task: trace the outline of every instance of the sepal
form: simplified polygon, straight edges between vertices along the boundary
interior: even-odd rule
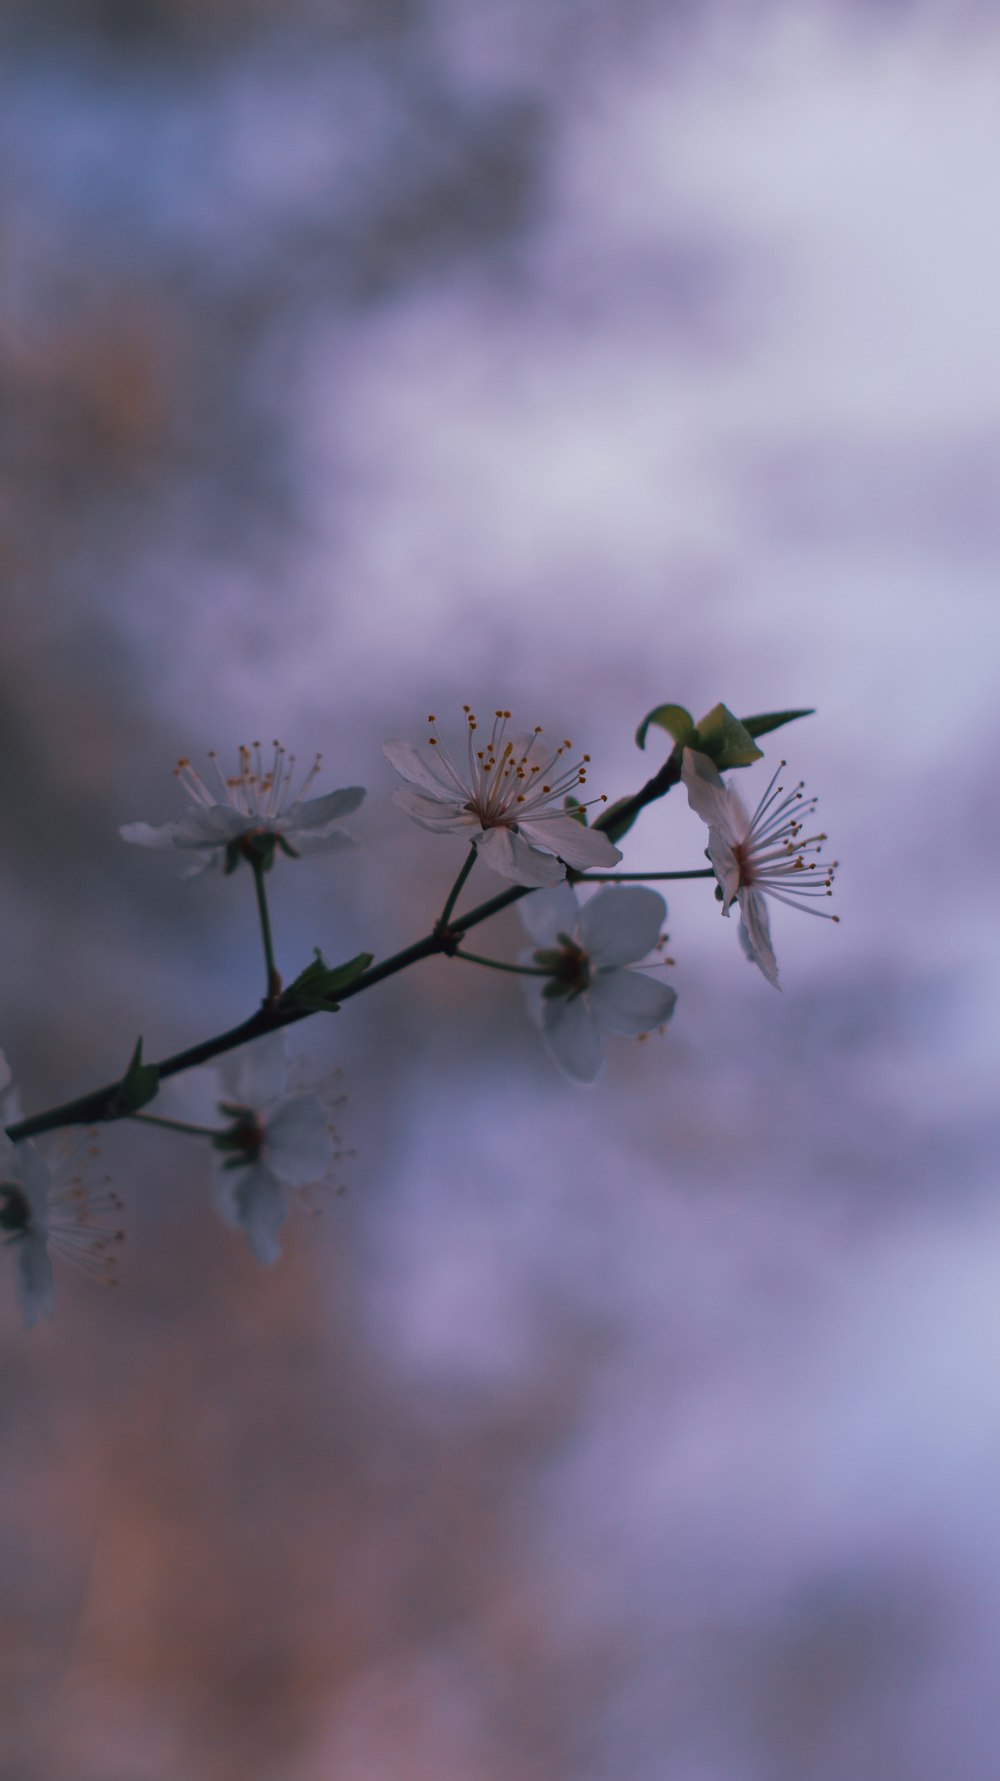
[[[751,764],[762,757],[762,752],[756,745],[751,734],[723,703],[719,703],[699,721],[695,736],[686,745],[709,757],[719,771]]]
[[[333,1012],[340,1006],[335,997],[367,970],[373,961],[374,954],[363,952],[335,968],[328,968],[320,950],[316,947],[314,961],[298,976],[281,997],[281,1007],[316,1012]]]
[[[753,738],[807,714],[801,711],[767,712],[758,718],[735,718],[727,705],[715,705],[696,723],[682,705],[659,705],[644,718],[635,733],[636,742],[642,749],[652,724],[668,733],[674,743],[672,752],[678,761],[685,747],[712,759],[719,772],[729,768],[749,768],[751,761],[761,759],[761,752]]]
[[[815,708],[804,708],[756,715],[740,720],[745,730],[753,737],[760,736],[776,729],[789,722],[814,714]]]
[[[636,743],[640,749],[644,748],[649,726],[654,725],[666,731],[680,747],[697,745],[691,739],[696,734],[694,722],[689,712],[680,705],[667,703],[657,707],[647,715],[636,732]]]
[[[159,1090],[160,1076],[158,1067],[142,1061],[142,1036],[137,1041],[127,1071],[118,1086],[115,1097],[115,1112],[121,1115],[133,1114],[153,1100]]]

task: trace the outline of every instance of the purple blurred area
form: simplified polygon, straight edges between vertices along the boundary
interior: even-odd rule
[[[127,1204],[128,1240],[114,1293],[60,1268],[55,1323],[23,1333],[8,1269],[0,1309],[0,1781],[942,1781],[996,1781],[1000,1759],[1000,1200],[997,1195],[996,791],[1000,436],[999,253],[992,217],[1000,165],[1000,19],[973,0],[848,0],[809,7],[713,0],[9,0],[0,18],[0,547],[5,822],[0,907],[7,942],[0,1036],[31,1112],[119,1075],[139,1032],[156,1058],[242,1019],[261,993],[250,876],[180,882],[175,859],[123,847],[118,825],[179,815],[173,761],[272,735],[327,762],[321,787],[367,784],[353,855],[276,867],[271,906],[283,968],[399,947],[429,928],[463,855],[395,810],[380,742],[500,704],[591,752],[593,788],[621,797],[663,758],[632,735],[652,705],[819,708],[765,745],[807,780],[840,861],[839,928],[774,911],[783,995],[748,966],[704,883],[672,887],[673,1026],[644,1045],[614,1040],[598,1086],[577,1092],[551,1067],[511,980],[436,960],[295,1031],[313,1072],[342,1071],[342,1193],[318,1194],[289,1221],[284,1260],[265,1272],[211,1211],[208,1160],[191,1140],[114,1126],[101,1135],[102,1158]],[[675,792],[625,842],[630,869],[701,865],[705,833]],[[513,958],[521,932],[512,912],[481,934],[484,949]]]

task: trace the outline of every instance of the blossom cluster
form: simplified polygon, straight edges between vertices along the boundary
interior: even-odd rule
[[[815,804],[800,781],[786,786],[782,761],[751,815],[720,770],[760,756],[752,736],[805,713],[785,712],[741,723],[719,705],[697,728],[680,706],[660,706],[639,730],[641,746],[651,721],[677,736],[667,768],[639,794],[588,817],[607,797],[585,797],[591,756],[572,759],[571,741],[548,742],[542,729],[513,730],[510,711],[499,707],[483,731],[469,705],[463,707],[464,747],[452,752],[432,719],[424,745],[391,739],[383,753],[402,781],[393,799],[423,830],[468,844],[463,863],[430,937],[370,971],[371,953],[329,971],[320,957],[284,992],[275,963],[263,879],[277,858],[336,853],[355,844],[340,823],[360,808],[366,792],[356,785],[307,798],[321,767],[318,754],[303,777],[279,742],[267,758],[260,743],[240,748],[236,772],[226,777],[213,754],[210,783],[184,757],[175,772],[190,802],[180,818],[161,825],[127,823],[120,832],[130,844],[186,855],[185,875],[248,863],[254,873],[267,969],[267,993],[249,1043],[234,1051],[223,1072],[210,1065],[184,1070],[187,1057],[145,1067],[138,1046],[129,1071],[108,1102],[98,1097],[98,1118],[131,1117],[206,1141],[214,1161],[215,1203],[224,1220],[244,1233],[255,1260],[270,1265],[280,1253],[279,1233],[297,1195],[310,1184],[329,1183],[339,1155],[329,1101],[318,1086],[297,1084],[290,1073],[283,1028],[290,1020],[339,1007],[341,998],[433,953],[519,975],[530,1020],[559,1071],[577,1083],[593,1083],[601,1068],[606,1035],[639,1038],[664,1029],[676,1009],[677,991],[664,979],[666,901],[648,885],[621,880],[713,877],[724,917],[737,907],[741,948],[772,986],[779,986],[767,899],[826,916],[837,862],[824,861],[825,834],[811,831]],[[59,1252],[101,1280],[115,1279],[122,1205],[102,1176],[94,1137],[72,1117],[79,1104],[25,1123],[7,1063],[0,1054],[0,1232],[11,1251],[23,1317],[29,1326],[53,1311],[52,1252]],[[623,855],[617,844],[642,808],[679,781],[705,829],[708,870],[615,874]],[[514,963],[468,950],[470,929],[516,900],[528,941]],[[463,917],[454,913],[462,887],[479,862],[511,887]],[[64,1131],[54,1151],[42,1150],[20,1127]],[[231,1050],[232,1035],[200,1049],[199,1057]]]

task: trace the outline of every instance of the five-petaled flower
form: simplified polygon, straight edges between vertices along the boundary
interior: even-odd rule
[[[802,781],[787,790],[777,781],[787,763],[781,762],[753,815],[749,816],[738,794],[724,783],[712,761],[700,752],[684,749],[682,775],[691,808],[709,827],[707,854],[717,878],[725,916],[735,900],[740,910],[739,938],[748,959],[757,965],[770,983],[779,988],[777,966],[771,943],[765,896],[837,922],[840,918],[814,906],[815,900],[830,897],[837,861],[827,863],[809,856],[821,854],[827,836],[822,833],[803,835],[804,819],[813,811],[818,799],[804,796]]]
[[[217,1103],[229,1124],[214,1140],[217,1157],[218,1204],[227,1222],[244,1230],[254,1257],[264,1265],[273,1263],[280,1253],[278,1233],[287,1215],[295,1191],[325,1177],[335,1159],[334,1138],[327,1107],[316,1093],[289,1093],[287,1057],[282,1033],[264,1036],[237,1053],[234,1093]]]
[[[662,897],[648,888],[606,886],[581,906],[568,884],[526,898],[520,908],[521,919],[536,945],[520,954],[520,965],[545,974],[523,977],[530,1015],[540,1029],[549,1052],[566,1075],[578,1081],[592,1082],[602,1065],[602,1033],[639,1036],[664,1025],[674,1012],[676,991],[646,973],[624,968],[646,957],[656,946],[667,908]]]
[[[275,741],[273,759],[265,763],[259,743],[239,748],[239,771],[231,777],[224,776],[213,751],[211,755],[218,786],[210,790],[187,758],[180,760],[174,772],[193,802],[181,819],[158,827],[142,822],[126,824],[119,832],[126,841],[149,848],[191,851],[195,859],[182,875],[192,877],[217,864],[231,872],[243,857],[269,867],[278,848],[290,857],[327,853],[353,844],[352,839],[335,825],[357,809],[365,795],[364,787],[347,787],[310,800],[304,796],[322,766],[319,754],[296,790],[295,785],[295,760]]]
[[[459,766],[436,734],[434,717],[429,745],[422,749],[400,740],[389,740],[382,752],[408,785],[395,791],[394,801],[420,825],[435,832],[464,834],[476,847],[478,856],[504,878],[531,887],[554,885],[565,877],[566,866],[579,870],[610,867],[623,857],[607,837],[568,814],[561,801],[586,783],[587,754],[572,768],[563,763],[571,744],[567,739],[553,750],[543,739],[540,727],[529,734],[507,735],[510,711],[496,711],[489,738],[480,740],[476,716],[466,707],[467,761]]]
[[[23,1318],[29,1329],[42,1317],[53,1316],[53,1281],[50,1250],[54,1250],[95,1277],[110,1284],[116,1277],[116,1251],[124,1233],[114,1225],[122,1205],[104,1181],[95,1184],[94,1175],[97,1153],[89,1133],[67,1142],[48,1160],[30,1140],[14,1144],[0,1128],[0,1240],[11,1249]],[[10,1086],[10,1070],[0,1053],[0,1119],[9,1124],[21,1114],[17,1094]]]

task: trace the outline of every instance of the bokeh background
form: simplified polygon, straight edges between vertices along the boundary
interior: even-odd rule
[[[59,1269],[55,1323],[23,1333],[8,1268],[0,1311],[0,1778],[7,1781],[952,1781],[996,1781],[1000,1758],[1000,1202],[997,1191],[997,676],[1000,21],[986,0],[816,0],[7,0],[0,24],[0,485],[3,1041],[31,1111],[115,1076],[140,1031],[155,1058],[242,1018],[261,991],[250,879],[179,881],[174,859],[123,847],[117,825],[178,814],[173,761],[272,734],[328,763],[324,785],[367,784],[354,855],[275,871],[271,900],[283,966],[390,950],[427,929],[462,856],[394,811],[381,739],[500,702],[590,750],[598,787],[619,797],[651,770],[631,738],[651,705],[819,708],[775,741],[811,786],[840,861],[840,928],[775,911],[782,995],[746,964],[705,885],[676,886],[669,917],[679,1010],[664,1038],[614,1043],[598,1086],[577,1092],[550,1067],[510,980],[438,960],[295,1032],[315,1075],[340,1070],[340,1182],[289,1221],[284,1261],[265,1272],[212,1214],[206,1157],[188,1140],[109,1127],[101,1149],[127,1205],[128,1238],[116,1292]],[[675,793],[628,837],[629,867],[699,865],[704,834]],[[501,954],[521,943],[513,912],[487,938]]]

